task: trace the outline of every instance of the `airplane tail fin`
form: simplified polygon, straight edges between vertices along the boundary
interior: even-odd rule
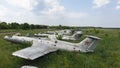
[[[86,35],[88,37],[86,38],[77,45],[79,45],[81,50],[79,51],[84,52],[93,52],[97,44],[100,39],[100,38],[94,36]]]
[[[82,35],[82,33],[83,32],[79,31],[72,35],[72,36],[75,40],[79,40]]]

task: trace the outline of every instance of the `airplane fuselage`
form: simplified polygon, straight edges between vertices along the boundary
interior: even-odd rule
[[[64,41],[57,40],[55,35],[49,35],[48,38],[38,38],[32,37],[18,36],[11,36],[13,37],[5,36],[4,39],[5,39],[12,42],[22,43],[27,42],[33,42],[37,43],[38,48],[40,46],[47,46],[47,47],[59,50],[76,51],[74,52],[93,52],[95,48],[97,43],[98,43],[98,41],[100,38],[93,36],[89,36],[83,40],[79,43],[72,43]],[[36,41],[38,42],[35,42]]]
[[[28,37],[20,36],[12,36],[9,40],[8,38],[9,41],[19,43],[29,42],[38,41],[39,45],[39,46],[43,46],[43,45],[47,46],[51,48],[54,48],[59,50],[59,49],[63,50],[72,51],[80,51],[80,49],[78,45],[77,44],[64,41],[56,40],[45,39],[39,38]]]

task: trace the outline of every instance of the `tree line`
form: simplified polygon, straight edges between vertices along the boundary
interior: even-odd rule
[[[61,25],[55,26],[41,25],[36,24],[38,25],[25,23],[20,24],[16,22],[9,23],[5,22],[0,22],[0,29],[21,29],[25,30],[34,29],[49,29],[47,28],[52,29],[72,29],[76,27],[65,26]]]
[[[34,24],[22,23],[20,24],[16,22],[9,23],[5,22],[0,22],[0,29],[21,29],[25,30],[34,29],[49,29],[47,28],[52,29],[79,29],[77,30],[81,29],[85,29],[96,28],[103,28],[101,27],[91,27],[93,26],[89,27],[91,26],[86,27],[82,27],[70,26],[62,26],[64,25],[52,26],[44,25]]]
[[[5,22],[0,22],[0,29],[21,29],[25,30],[32,29],[47,29],[49,27],[46,25],[40,25],[36,24],[38,25],[25,23],[20,24],[16,22],[9,23]]]

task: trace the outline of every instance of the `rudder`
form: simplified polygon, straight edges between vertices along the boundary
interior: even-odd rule
[[[88,37],[86,38],[77,45],[79,45],[81,50],[79,51],[84,52],[93,52],[97,44],[100,39],[100,38],[94,36],[86,35]]]

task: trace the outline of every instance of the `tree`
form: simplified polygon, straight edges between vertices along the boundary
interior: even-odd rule
[[[10,28],[13,29],[19,29],[20,27],[20,25],[18,23],[14,22],[10,24]]]
[[[25,24],[21,24],[21,29],[26,30],[30,29],[30,27],[28,23],[23,23]]]
[[[6,22],[1,22],[0,25],[0,29],[8,29],[8,26]]]
[[[30,25],[27,23],[20,24],[15,22],[9,23],[8,24],[5,22],[0,22],[0,29],[25,29],[23,30],[32,29],[47,29],[49,27],[45,25],[38,25],[30,24]]]
[[[31,29],[35,29],[35,25],[33,24],[31,24],[30,27]]]

